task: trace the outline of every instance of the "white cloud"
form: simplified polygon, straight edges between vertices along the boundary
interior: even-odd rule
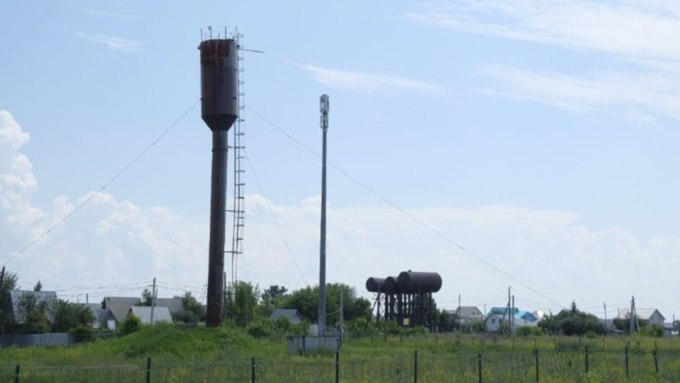
[[[602,72],[585,75],[571,75],[553,72],[540,72],[513,67],[496,65],[485,68],[484,72],[498,81],[483,91],[491,94],[503,96],[523,101],[530,101],[558,107],[575,112],[609,112],[619,114],[623,113],[640,121],[649,121],[658,116],[680,119],[680,83],[673,75],[665,73],[632,73]]]
[[[105,46],[112,51],[125,52],[142,52],[143,48],[143,44],[141,42],[114,36],[99,34],[94,34],[78,32],[75,35],[88,40]]]
[[[0,251],[2,264],[13,258],[7,267],[18,274],[21,287],[30,288],[39,278],[47,290],[56,286],[87,286],[80,289],[70,288],[61,295],[66,298],[75,298],[78,294],[82,300],[87,292],[95,300],[99,294],[128,294],[137,295],[142,291],[122,292],[114,286],[142,280],[149,281],[153,278],[183,286],[198,295],[205,281],[207,258],[207,225],[191,222],[162,207],[141,207],[130,201],[119,201],[113,195],[87,193],[73,202],[64,195],[54,198],[52,206],[40,208],[31,200],[38,187],[30,162],[20,149],[29,141],[30,135],[23,131],[10,113],[0,110]],[[161,295],[181,293],[183,288],[175,286],[175,290],[161,289]],[[88,198],[88,203],[65,221],[63,219]],[[21,249],[44,236],[49,231],[49,235],[19,255]]]
[[[680,93],[680,50],[680,7],[668,2],[623,1],[619,2],[577,1],[559,1],[547,2],[527,0],[491,1],[470,1],[437,3],[423,6],[423,11],[408,13],[412,19],[436,27],[509,39],[529,41],[554,45],[578,51],[601,53],[613,60],[624,60],[633,67],[627,70],[605,68],[597,70],[583,68],[573,73],[565,73],[558,70],[539,70],[499,65],[484,70],[499,82],[486,90],[492,94],[547,104],[578,112],[607,111],[614,114],[623,114],[634,120],[647,122],[659,117],[679,119]]]
[[[495,0],[481,1],[468,1],[431,4],[422,12],[411,12],[409,16],[428,25],[507,38],[543,42],[581,49],[587,49],[644,59],[680,61],[680,52],[676,49],[680,44],[680,12],[677,7],[667,2],[659,2],[654,7],[642,2],[631,1],[615,2],[587,1],[557,1],[513,0],[507,1]]]
[[[538,295],[535,290],[566,307],[574,300],[583,308],[600,307],[603,300],[612,308],[636,294],[640,306],[657,306],[667,315],[679,309],[669,288],[675,284],[675,277],[668,271],[680,265],[671,255],[680,251],[680,239],[672,237],[654,237],[645,244],[625,230],[615,227],[593,230],[578,224],[578,215],[567,211],[532,210],[503,206],[490,206],[471,209],[456,209],[443,207],[409,210],[416,217],[514,278],[508,277],[392,208],[377,206],[334,208],[330,206],[328,214],[328,281],[344,281],[356,287],[360,294],[368,296],[363,287],[366,279],[371,276],[384,277],[407,269],[440,272],[445,285],[435,298],[446,307],[454,307],[459,293],[468,304],[504,305],[504,293],[509,285],[527,308],[558,309],[556,305]],[[249,233],[257,232],[257,240],[248,241],[242,260],[250,278],[264,287],[274,283],[296,289],[304,285],[304,279],[313,284],[318,279],[318,203],[313,206],[306,202],[291,206],[274,206],[273,211],[282,227],[292,254],[288,254],[264,204],[271,203],[258,196],[248,196]],[[659,270],[658,264],[670,264],[670,268]],[[640,280],[654,280],[656,283],[642,284]],[[295,262],[300,265],[303,276],[296,269]]]
[[[422,81],[413,79],[391,76],[381,73],[369,73],[326,68],[310,65],[298,65],[303,69],[314,74],[317,81],[326,85],[343,89],[347,89],[358,90],[366,92],[385,92],[389,93],[408,92],[414,92],[424,94],[440,96],[446,96],[447,92],[445,88],[437,85]]]
[[[88,8],[84,8],[79,11],[87,15],[98,17],[111,19],[123,21],[133,20],[134,16],[105,10]]]
[[[582,307],[600,307],[603,300],[612,308],[635,294],[639,307],[658,306],[666,316],[679,310],[673,293],[677,278],[673,270],[680,268],[680,237],[656,236],[644,242],[621,228],[611,227],[595,230],[579,225],[578,213],[557,210],[535,210],[506,206],[487,206],[469,209],[438,207],[412,209],[407,212],[475,254],[470,254],[395,209],[385,206],[334,207],[331,202],[328,212],[328,281],[349,283],[363,296],[371,297],[363,290],[367,277],[392,275],[407,269],[439,272],[445,281],[442,290],[435,297],[443,308],[454,307],[460,293],[464,304],[503,305],[506,288],[511,285],[522,307],[534,309],[558,308],[526,286],[567,307],[573,298]],[[161,296],[178,294],[187,289],[202,298],[207,269],[207,222],[196,223],[163,207],[146,207],[100,193],[62,225],[8,265],[10,271],[18,273],[21,286],[30,288],[39,278],[47,289],[57,289],[61,297],[83,300],[87,292],[94,301],[106,295],[137,295],[156,276],[161,284]],[[248,195],[246,199],[248,223],[244,253],[240,258],[239,276],[265,288],[274,283],[294,290],[318,279],[319,197],[313,197],[291,205],[277,205],[258,195]],[[4,159],[17,158],[28,136],[7,112],[0,112],[0,194],[13,193],[18,204],[0,204],[0,254],[11,255],[55,225],[92,194],[86,194],[75,200],[59,195],[51,206],[39,209],[31,202],[38,183],[6,183],[8,173],[25,180],[33,178],[30,167],[16,167]],[[476,256],[509,274],[510,278],[481,262]]]
[[[21,147],[30,141],[30,135],[22,130],[11,114],[5,111],[0,111],[0,212],[0,224],[7,229],[0,231],[0,241],[10,241],[6,234],[20,232],[31,226],[34,222],[42,216],[42,211],[30,204],[30,197],[38,188],[38,184],[32,172],[32,165],[27,157],[20,152]]]

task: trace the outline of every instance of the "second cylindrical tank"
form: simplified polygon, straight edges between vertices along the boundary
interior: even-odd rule
[[[399,274],[397,281],[399,288],[402,293],[430,293],[439,291],[442,285],[442,280],[440,275],[435,272],[422,272],[404,271]]]

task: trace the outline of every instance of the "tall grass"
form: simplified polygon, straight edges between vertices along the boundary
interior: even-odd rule
[[[630,382],[680,382],[680,340],[674,338],[616,337],[550,337],[546,336],[519,338],[491,335],[423,334],[410,336],[380,336],[344,339],[340,356],[339,374],[342,382],[413,382],[415,378],[414,350],[418,350],[418,382],[477,382],[479,375],[479,357],[481,353],[482,377],[484,382],[535,382],[537,351],[541,382],[617,382],[626,380]],[[153,382],[249,382],[253,373],[252,357],[257,382],[335,382],[335,355],[331,353],[287,355],[285,339],[255,339],[236,327],[205,328],[177,328],[171,325],[157,325],[123,337],[98,340],[92,343],[60,348],[10,348],[0,350],[0,382],[13,381],[15,365],[21,365],[22,382],[144,382],[147,357],[152,357]],[[628,379],[626,375],[625,351],[628,347]],[[589,365],[586,373],[586,346]]]

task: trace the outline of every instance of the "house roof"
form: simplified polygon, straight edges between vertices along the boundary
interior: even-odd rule
[[[129,310],[129,314],[132,314],[139,318],[142,324],[151,324],[151,315],[152,307],[148,306],[132,306]],[[153,317],[154,323],[164,322],[168,323],[172,323],[172,318],[169,311],[167,307],[162,307],[156,306],[153,311]]]
[[[7,312],[11,318],[8,318],[9,322],[13,324],[23,324],[26,320],[24,311],[20,307],[20,303],[25,296],[32,295],[36,297],[36,304],[48,304],[57,300],[56,292],[52,291],[13,290],[12,290],[9,293],[9,298],[8,302],[11,309]],[[55,319],[52,310],[46,310],[47,319],[51,322]]]
[[[137,304],[141,303],[141,299],[136,297],[105,297],[104,300],[104,307],[110,311],[114,318],[118,323],[122,322],[128,314],[130,307],[134,306]]]
[[[526,311],[519,311],[515,313],[515,317],[523,319],[529,322],[534,322],[538,320],[534,314],[530,312]]]
[[[506,307],[492,307],[490,311],[487,314],[487,316],[496,315],[504,315],[505,313],[506,317],[509,311],[515,313],[519,312],[519,308],[514,308],[514,312],[513,310],[508,310],[508,308]]]
[[[656,311],[661,317],[663,321],[665,318],[657,309],[653,308],[636,308],[635,310],[638,318],[645,320],[649,320],[654,314]],[[619,311],[617,318],[621,319],[625,319],[629,317],[630,309],[625,309]]]
[[[178,297],[172,298],[156,298],[156,307],[167,307],[171,314],[176,314],[184,311],[184,306],[182,300],[182,298]]]
[[[91,303],[81,303],[78,305],[80,305],[87,308],[95,317],[97,317],[97,313],[101,308],[101,304]]]
[[[455,310],[456,315],[458,313],[458,317],[462,319],[466,319],[475,316],[483,316],[483,313],[475,306],[462,306]]]
[[[270,317],[271,320],[275,320],[282,316],[287,317],[291,324],[301,324],[304,320],[302,316],[297,309],[274,309]]]

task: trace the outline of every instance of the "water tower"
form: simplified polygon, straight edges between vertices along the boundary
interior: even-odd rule
[[[212,31],[210,30],[208,38],[200,43],[201,88],[202,118],[212,132],[212,155],[209,255],[207,305],[207,326],[219,326],[222,322],[224,298],[224,257],[226,209],[228,131],[238,117],[238,46],[235,39],[229,39],[226,35],[212,39]]]

